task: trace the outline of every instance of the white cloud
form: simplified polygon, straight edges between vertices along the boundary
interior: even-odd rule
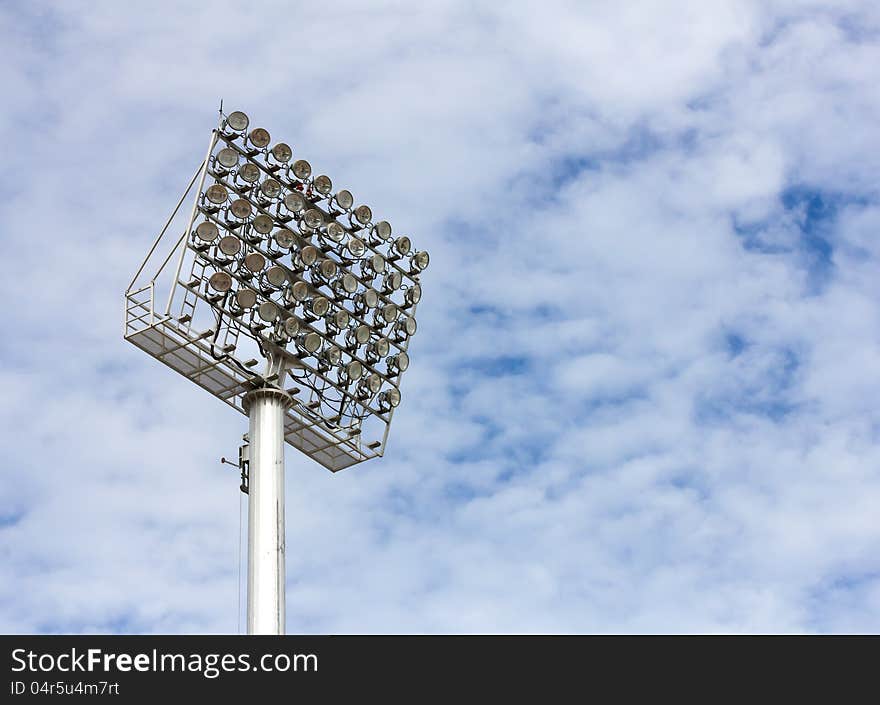
[[[730,2],[558,4],[538,14],[528,2],[497,8],[454,3],[297,8],[294,18],[285,3],[237,4],[74,3],[6,8],[0,32],[11,58],[0,70],[8,99],[0,118],[12,145],[3,175],[4,302],[2,441],[0,625],[7,631],[235,631],[238,477],[216,459],[233,453],[246,421],[121,340],[121,293],[201,156],[221,95],[227,108],[241,108],[432,253],[412,358],[386,457],[332,476],[291,450],[288,457],[288,627],[290,632],[876,631],[880,625],[877,543],[878,451],[877,198],[879,92],[874,79],[880,17],[869,3]]]

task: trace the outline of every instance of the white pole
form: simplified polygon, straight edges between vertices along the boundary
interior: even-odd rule
[[[248,557],[247,628],[248,634],[280,635],[285,633],[285,540],[284,455],[284,416],[292,401],[288,395],[279,389],[265,388],[252,391],[246,395],[244,402],[249,414],[249,442],[250,452],[248,494]]]

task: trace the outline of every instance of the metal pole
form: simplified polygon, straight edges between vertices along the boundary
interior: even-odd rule
[[[262,388],[249,392],[243,401],[249,415],[249,436],[250,454],[248,492],[248,558],[247,633],[278,635],[285,633],[285,522],[284,499],[284,417],[293,400],[280,389]]]

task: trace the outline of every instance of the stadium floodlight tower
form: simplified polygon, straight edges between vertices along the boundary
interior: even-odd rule
[[[328,175],[315,175],[308,161],[295,157],[289,144],[273,141],[264,127],[251,128],[248,116],[239,110],[225,115],[221,109],[219,126],[212,131],[207,154],[126,291],[124,338],[249,417],[249,431],[239,453],[243,491],[248,492],[248,554],[247,629],[251,634],[283,634],[285,621],[284,441],[334,472],[383,454],[394,409],[401,403],[400,380],[410,363],[407,348],[416,330],[415,309],[421,297],[420,274],[430,262],[427,252],[414,250],[409,237],[393,235],[389,222],[375,219],[368,205],[357,205],[350,190],[335,190]],[[179,235],[170,252],[162,256],[159,245],[168,231]],[[195,198],[187,220],[178,212],[196,183]]]

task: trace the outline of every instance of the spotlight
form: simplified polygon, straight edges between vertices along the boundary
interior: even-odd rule
[[[271,266],[266,272],[265,276],[267,281],[274,287],[281,287],[287,282],[287,274],[284,268],[277,266]]]
[[[332,181],[327,175],[318,175],[313,181],[313,186],[317,192],[324,196],[330,193],[332,189]]]
[[[356,381],[360,379],[363,373],[363,367],[361,363],[357,361],[351,361],[345,368],[345,376],[351,381]]]
[[[260,178],[260,169],[254,164],[250,162],[247,162],[239,168],[238,175],[242,180],[248,183],[254,183]]]
[[[331,366],[335,366],[340,362],[341,356],[341,352],[339,348],[331,345],[325,349],[322,356],[325,362]]]
[[[427,268],[430,260],[429,254],[425,251],[414,252],[411,262],[411,270],[415,272],[419,272]]]
[[[256,128],[250,133],[249,138],[250,142],[256,147],[260,149],[265,148],[270,142],[270,135],[268,131],[262,128]]]
[[[299,193],[294,191],[287,194],[284,199],[285,208],[294,213],[298,213],[305,208],[305,198]]]
[[[337,291],[341,290],[348,294],[352,294],[356,292],[358,287],[357,279],[349,273],[345,273],[342,277],[337,280],[334,287]]]
[[[226,123],[232,130],[240,132],[246,130],[249,124],[249,119],[247,115],[240,111],[233,111],[227,118]]]
[[[386,260],[379,254],[373,254],[366,262],[365,270],[366,269],[377,275],[383,273],[386,267]]]
[[[397,306],[393,303],[389,303],[382,307],[381,312],[381,317],[386,323],[390,323],[397,319],[398,314],[398,310]]]
[[[355,302],[361,310],[366,310],[378,307],[379,301],[379,294],[373,289],[368,288],[363,292],[355,297]]]
[[[346,232],[344,228],[334,220],[327,225],[326,231],[326,235],[332,242],[339,243],[344,239]]]
[[[273,221],[271,217],[262,213],[255,216],[252,224],[255,231],[264,235],[269,233],[273,226]]]
[[[219,235],[218,227],[212,222],[208,221],[204,221],[197,226],[196,231],[197,238],[206,243],[210,243],[216,240]]]
[[[283,326],[284,331],[287,336],[291,338],[295,338],[300,329],[299,320],[295,317],[292,316],[285,319]]]
[[[375,224],[372,230],[376,240],[383,241],[387,240],[390,238],[392,230],[390,223],[386,221],[380,221]]]
[[[316,316],[321,317],[327,313],[329,309],[329,303],[328,299],[322,296],[316,296],[311,303],[311,310]]]
[[[312,230],[317,229],[323,222],[323,215],[318,209],[308,209],[303,216],[303,222],[307,230]]]
[[[337,274],[338,268],[337,264],[333,260],[325,259],[321,261],[318,269],[320,277],[329,281]]]
[[[294,234],[285,229],[280,229],[274,234],[274,239],[278,246],[283,249],[289,249],[294,244],[295,240]]]
[[[280,184],[277,180],[270,178],[262,182],[260,190],[267,198],[274,199],[280,194],[281,188]]]
[[[220,293],[225,293],[231,289],[233,281],[231,276],[227,273],[222,271],[217,271],[209,279],[209,284],[211,288]]]
[[[371,343],[369,351],[372,355],[380,359],[388,355],[390,348],[390,344],[387,338],[381,337]]]
[[[379,394],[379,404],[386,408],[396,408],[400,402],[400,392],[395,388],[391,388]]]
[[[344,211],[348,211],[353,205],[353,196],[349,190],[340,190],[335,197],[336,204]]]
[[[270,301],[266,301],[259,306],[258,313],[259,318],[268,323],[274,322],[280,315],[280,311],[277,305]]]
[[[235,167],[239,161],[239,154],[237,150],[227,147],[219,151],[216,158],[220,165],[228,169]]]
[[[230,209],[231,213],[236,217],[243,220],[247,219],[252,214],[252,207],[250,202],[245,199],[237,199],[231,204]]]
[[[361,205],[356,208],[354,212],[354,216],[358,223],[365,225],[369,223],[372,217],[372,211],[367,205]]]
[[[314,353],[320,349],[321,345],[321,336],[314,332],[310,332],[303,335],[300,335],[297,341],[298,345],[310,353]]]
[[[352,237],[349,241],[347,247],[348,251],[356,258],[360,258],[365,252],[366,248],[364,242],[358,238]]]
[[[258,273],[264,269],[266,264],[266,259],[261,253],[253,252],[245,256],[244,263],[245,267],[253,273]]]
[[[415,284],[407,289],[405,295],[405,299],[408,304],[413,305],[418,304],[421,298],[421,287],[419,284]]]
[[[271,149],[272,154],[276,160],[282,163],[288,162],[292,156],[292,151],[289,145],[282,142],[277,144]]]
[[[409,358],[407,352],[401,352],[396,355],[390,356],[386,359],[389,369],[395,369],[402,373],[409,367]]]
[[[409,237],[405,236],[402,236],[397,238],[394,242],[393,248],[396,253],[401,256],[404,256],[408,254],[411,248],[411,241]]]
[[[291,288],[291,294],[294,300],[298,302],[303,302],[308,298],[309,292],[308,284],[302,281],[295,282]]]
[[[363,345],[369,342],[372,332],[370,327],[366,325],[359,325],[354,331],[354,337],[356,341],[359,345]]]
[[[372,374],[366,378],[366,386],[371,393],[374,394],[378,392],[381,388],[383,380],[381,376],[377,374]]]
[[[228,235],[221,238],[218,245],[219,249],[222,253],[231,257],[239,253],[241,249],[241,241],[235,236]]]
[[[241,309],[249,309],[255,306],[257,299],[257,294],[253,290],[244,288],[239,290],[235,295],[236,302]]]
[[[393,292],[400,288],[402,284],[402,274],[397,270],[395,269],[388,272],[384,278],[383,283],[383,290],[387,293]]]
[[[317,248],[308,244],[299,251],[299,258],[302,264],[306,267],[312,266],[316,261],[319,253]]]
[[[311,167],[308,161],[304,160],[297,160],[293,165],[292,169],[295,176],[300,180],[307,180],[311,174]]]
[[[221,184],[212,184],[205,192],[207,199],[211,202],[218,205],[225,203],[228,196],[226,188]]]
[[[348,327],[350,320],[350,314],[344,309],[339,309],[334,312],[332,319],[334,326],[340,330],[345,329]]]

